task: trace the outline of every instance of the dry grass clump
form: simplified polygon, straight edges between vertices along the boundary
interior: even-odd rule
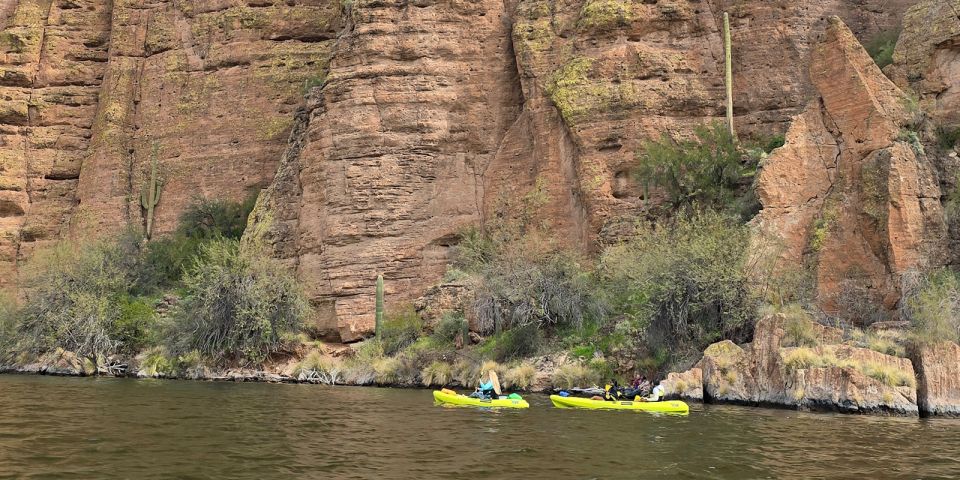
[[[339,383],[343,380],[344,366],[341,360],[335,358],[326,356],[317,350],[313,350],[304,357],[294,370],[293,374],[300,381],[329,384],[334,384]]]
[[[509,388],[523,390],[529,389],[532,384],[536,376],[536,369],[531,363],[522,363],[507,370],[507,371],[504,377],[504,387]]]
[[[783,358],[783,364],[788,371],[793,371],[805,369],[826,367],[831,366],[838,366],[838,360],[833,355],[826,353],[821,353],[809,348],[801,347],[793,350],[786,354]]]
[[[901,369],[872,362],[863,364],[860,369],[864,374],[879,381],[884,384],[891,387],[908,386],[906,387],[916,388],[916,381],[914,377]]]
[[[434,361],[421,371],[421,383],[425,386],[444,386],[450,384],[454,377],[453,372],[453,367],[448,363],[441,361]]]
[[[554,373],[552,379],[554,386],[561,388],[589,387],[598,385],[600,381],[600,375],[596,371],[585,365],[580,363],[568,363],[559,367]]]

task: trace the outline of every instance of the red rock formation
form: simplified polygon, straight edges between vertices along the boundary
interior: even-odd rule
[[[270,184],[256,212],[249,241],[259,241],[298,271],[318,308],[317,328],[351,341],[372,325],[372,282],[379,271],[387,277],[388,298],[394,306],[416,298],[441,275],[456,231],[505,214],[533,190],[547,200],[538,213],[569,244],[593,249],[597,240],[614,240],[645,206],[644,189],[628,175],[641,142],[664,133],[683,135],[690,126],[722,116],[721,46],[717,20],[725,9],[733,18],[737,120],[744,132],[779,132],[816,91],[806,72],[813,38],[830,14],[841,14],[864,39],[896,22],[908,1],[767,2],[574,0],[524,0],[471,2],[338,0],[133,0],[23,0],[0,3],[3,48],[0,110],[0,287],[10,284],[15,268],[38,244],[67,234],[103,234],[144,223],[138,201],[156,145],[163,186],[154,233],[168,232],[195,195],[238,200]],[[917,231],[915,226],[898,230],[900,264],[909,264]],[[312,86],[315,93],[304,102],[303,92]]]
[[[952,342],[947,341],[928,345],[920,345],[914,348],[911,355],[918,374],[918,402],[921,413],[927,415],[950,416],[956,417],[960,416],[960,346]]]
[[[936,176],[919,145],[912,144],[902,131],[911,121],[908,98],[886,78],[843,23],[835,17],[812,55],[810,75],[819,95],[792,124],[784,145],[765,162],[758,183],[758,193],[764,209],[755,221],[760,237],[779,239],[772,251],[782,259],[781,265],[812,268],[821,302],[829,309],[837,309],[837,298],[850,283],[864,288],[891,310],[899,299],[899,276],[910,269],[943,264],[946,234]]]
[[[960,124],[960,20],[958,16],[960,0],[922,0],[907,11],[903,20],[903,28],[894,53],[894,64],[887,70],[897,84],[904,88],[911,87],[919,97],[924,110],[936,123],[955,126]]]
[[[833,410],[850,413],[889,413],[914,415],[918,413],[917,389],[913,386],[914,370],[910,360],[844,344],[840,330],[813,324],[809,325],[815,347],[798,348],[785,343],[787,319],[779,314],[762,319],[757,323],[754,341],[742,347],[726,341],[713,344],[705,350],[703,359],[689,372],[669,375],[666,387],[675,389],[677,378],[692,379],[702,377],[702,396],[707,401],[752,405],[778,405],[817,410]],[[903,385],[880,381],[880,369],[887,375],[899,375]],[[806,365],[796,359],[801,353],[814,364]],[[698,386],[683,382],[686,389],[696,393]],[[668,390],[668,394],[684,395],[674,390]],[[950,381],[939,384],[949,389]]]

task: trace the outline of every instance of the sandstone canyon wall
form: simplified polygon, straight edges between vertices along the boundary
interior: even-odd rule
[[[867,267],[884,293],[894,271],[915,261],[917,247],[937,228],[933,186],[920,182],[898,183],[891,170],[927,180],[924,161],[894,137],[901,114],[878,107],[886,126],[861,128],[869,109],[842,115],[846,94],[875,105],[900,95],[865,65],[864,54],[835,49],[836,58],[815,48],[835,14],[862,40],[899,24],[911,1],[471,0],[24,0],[0,2],[0,141],[0,287],[15,285],[16,268],[39,246],[65,236],[101,235],[144,224],[138,197],[155,156],[164,184],[156,215],[156,234],[172,231],[179,215],[196,195],[237,200],[262,190],[246,241],[255,242],[296,270],[317,307],[316,331],[345,340],[357,340],[372,324],[373,282],[378,272],[386,275],[389,298],[396,305],[414,299],[442,276],[458,231],[498,215],[533,189],[541,189],[548,200],[540,215],[567,243],[588,250],[617,238],[651,203],[629,172],[641,143],[662,133],[682,137],[694,125],[723,116],[722,48],[718,23],[724,11],[731,12],[734,44],[735,116],[744,135],[790,132],[791,139],[818,132],[826,139],[814,154],[828,157],[839,133],[875,142],[849,151],[851,169],[867,158],[885,173],[884,227],[850,234],[851,245],[872,251]],[[866,71],[870,88],[840,91],[828,75]],[[818,166],[796,180],[819,197],[831,174]],[[786,157],[801,145],[793,141],[777,163],[810,162],[815,156]],[[832,35],[854,42],[847,30],[831,25]],[[784,238],[796,239],[795,225],[784,230]],[[768,199],[788,194],[770,186]],[[859,193],[849,209],[864,208]],[[928,48],[902,57],[929,56]]]

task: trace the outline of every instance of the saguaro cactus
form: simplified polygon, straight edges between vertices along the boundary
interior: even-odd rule
[[[378,340],[381,338],[384,312],[384,282],[382,274],[377,276],[376,287],[376,299],[375,322],[375,334]]]
[[[158,177],[158,145],[154,144],[152,149],[151,170],[150,178],[141,192],[141,206],[146,212],[146,226],[145,235],[147,239],[151,239],[155,208],[159,202],[161,193],[161,181]]]
[[[726,112],[728,129],[731,137],[735,138],[735,133],[733,115],[733,98],[732,75],[732,54],[729,15],[725,12],[723,17],[724,21],[724,33],[725,67],[726,101]]]

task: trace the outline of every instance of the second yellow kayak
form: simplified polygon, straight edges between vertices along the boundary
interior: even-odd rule
[[[626,401],[607,401],[576,397],[564,397],[557,395],[551,395],[550,398],[554,406],[560,408],[574,408],[593,409],[616,410],[631,410],[677,414],[689,414],[689,407],[685,402],[672,400],[670,401],[648,402]]]
[[[459,394],[453,393],[449,391],[433,391],[433,396],[436,403],[441,404],[465,406],[485,407],[490,408],[529,408],[528,402],[522,398],[516,399],[505,398],[495,399],[481,399]]]

